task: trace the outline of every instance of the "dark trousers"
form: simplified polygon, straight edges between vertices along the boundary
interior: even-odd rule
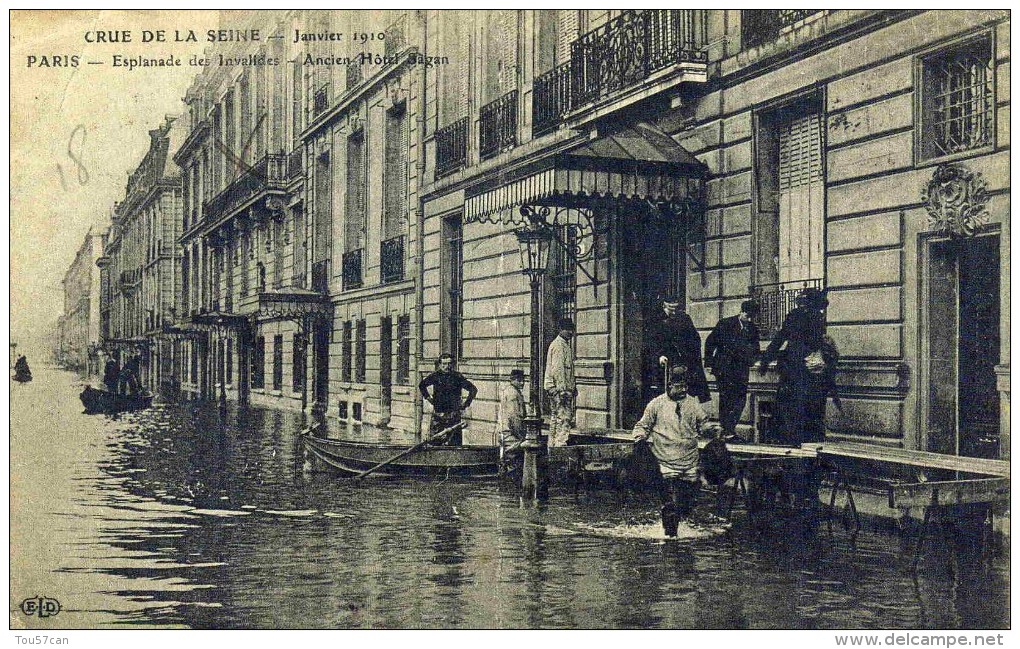
[[[825,430],[824,426],[826,397],[820,380],[806,374],[793,376],[781,381],[777,391],[778,421],[778,435],[780,443],[796,446],[808,442],[820,442],[824,440]]]
[[[690,517],[694,509],[699,488],[699,481],[680,478],[669,478],[661,477],[659,488],[662,507],[661,513],[663,526],[667,536],[675,536],[679,522]]]
[[[433,436],[452,426],[461,422],[461,415],[459,411],[445,413],[441,412],[433,412],[430,423],[429,436]],[[460,428],[448,436],[445,445],[458,446],[463,444],[463,429]]]
[[[746,403],[748,388],[748,381],[733,381],[720,378],[718,383],[719,391],[719,409],[720,423],[726,436],[736,434],[736,427],[739,422]]]

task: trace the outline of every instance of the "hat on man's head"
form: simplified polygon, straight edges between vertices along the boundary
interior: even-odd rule
[[[679,296],[673,295],[666,295],[662,300],[663,306],[668,306],[674,308],[681,306],[682,302]]]
[[[687,368],[681,365],[677,365],[672,368],[669,375],[670,383],[686,382],[688,381]]]
[[[760,306],[757,301],[753,300],[744,300],[741,305],[741,311],[746,314],[750,316],[754,316],[760,313]]]
[[[510,379],[517,379],[524,380],[525,376],[524,370],[518,369],[511,370],[509,375]]]
[[[561,330],[569,330],[573,331],[575,328],[574,322],[569,318],[563,318],[559,320],[558,327]]]
[[[824,291],[814,287],[806,287],[798,295],[796,299],[797,303],[815,309],[822,309],[829,305],[826,295]]]

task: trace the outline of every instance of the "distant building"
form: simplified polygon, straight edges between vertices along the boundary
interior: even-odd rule
[[[174,322],[176,290],[180,281],[180,253],[175,243],[181,232],[181,183],[180,172],[169,157],[170,151],[178,147],[183,134],[174,117],[169,117],[157,128],[149,131],[150,145],[146,155],[129,177],[124,197],[114,208],[105,254],[97,261],[103,275],[104,312],[103,317],[103,344],[108,354],[122,364],[135,357],[140,359],[139,377],[144,387],[154,391],[160,391],[171,370],[173,349],[171,340],[163,334]]]
[[[100,273],[95,262],[103,256],[107,237],[107,229],[92,227],[86,235],[62,281],[64,297],[64,310],[58,321],[59,343],[56,360],[62,366],[88,375],[96,372],[97,354],[101,340],[101,326]]]

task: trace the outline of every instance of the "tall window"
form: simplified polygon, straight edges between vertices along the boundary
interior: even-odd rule
[[[408,153],[408,123],[405,104],[401,105],[386,113],[384,188],[384,206],[383,239],[386,240],[405,234],[407,221],[407,175]]]
[[[822,117],[817,99],[812,98],[758,116],[756,137],[758,213],[755,222],[756,258],[755,285],[823,278],[824,274],[824,235],[825,195],[823,171]]]
[[[256,340],[252,355],[252,376],[251,383],[253,388],[261,389],[264,388],[265,370],[265,338],[260,336]]]
[[[576,320],[576,287],[577,267],[576,263],[567,250],[575,247],[578,236],[577,226],[567,225],[560,228],[559,237],[567,246],[553,244],[550,250],[551,261],[549,269],[549,285],[552,291],[552,312],[553,328],[558,320],[565,318]]]
[[[483,103],[491,101],[517,87],[517,15],[517,10],[489,10],[485,12],[486,26],[485,77],[483,87]]]
[[[462,349],[462,310],[463,296],[462,292],[463,230],[461,214],[444,219],[443,224],[442,257],[442,282],[444,282],[441,308],[442,312],[442,334],[441,343],[444,350],[460,358]]]
[[[993,143],[994,105],[992,56],[990,38],[983,37],[924,58],[921,63],[921,131],[919,141],[920,155],[924,160],[989,146]]]
[[[294,207],[293,216],[293,235],[291,239],[293,247],[293,272],[295,280],[293,284],[303,289],[305,287],[306,265],[306,244],[304,211],[300,205]]]
[[[342,328],[341,359],[341,380],[345,382],[351,382],[353,379],[353,348],[352,321],[344,321]]]
[[[306,359],[301,334],[294,333],[292,344],[292,387],[294,392],[300,392],[304,389],[306,370]]]
[[[226,362],[226,383],[231,384],[233,381],[233,340],[228,338],[225,342],[226,346],[225,352]]]
[[[280,288],[283,284],[284,255],[283,234],[285,225],[282,220],[277,220],[270,226],[273,239],[274,262],[273,271],[273,288]]]
[[[198,346],[196,342],[192,342],[190,351],[191,361],[190,365],[191,367],[191,374],[190,378],[192,384],[198,384],[198,377],[199,361]]]
[[[445,126],[467,115],[470,66],[469,46],[472,27],[474,23],[464,10],[449,10],[442,13],[445,23],[442,27],[439,56],[447,56],[452,64],[440,67],[440,89],[439,96],[440,105],[439,126]]]
[[[313,237],[313,262],[328,260],[330,256],[330,234],[332,223],[331,167],[330,154],[326,153],[316,157],[314,230]]]
[[[283,335],[275,335],[273,343],[273,390],[279,391],[282,390],[283,374]]]
[[[347,181],[345,239],[345,252],[350,252],[362,249],[364,245],[366,222],[367,200],[367,168],[365,150],[365,135],[363,130],[349,136],[347,143]]]
[[[409,384],[410,378],[410,319],[409,315],[402,315],[398,317],[397,328],[397,361],[395,382],[400,385],[405,385]]]
[[[366,379],[366,320],[360,319],[356,324],[354,381],[364,383]]]

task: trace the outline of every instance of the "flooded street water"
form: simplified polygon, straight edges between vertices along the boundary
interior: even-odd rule
[[[160,406],[116,419],[81,414],[78,381],[72,374],[40,367],[32,383],[12,387],[11,478],[12,497],[11,626],[71,628],[126,626],[208,628],[565,628],[1008,628],[1008,568],[1005,558],[992,561],[965,547],[929,546],[916,579],[910,568],[910,540],[866,527],[854,548],[840,529],[831,541],[823,525],[788,519],[761,526],[739,511],[729,531],[666,542],[660,538],[656,504],[645,494],[622,498],[610,491],[574,495],[554,490],[548,503],[529,509],[493,481],[446,480],[410,481],[380,479],[354,483],[306,464],[298,435],[299,415],[263,409],[229,409],[225,418],[209,405]],[[63,605],[60,615],[42,620],[20,614],[21,599],[39,595],[55,598]]]

